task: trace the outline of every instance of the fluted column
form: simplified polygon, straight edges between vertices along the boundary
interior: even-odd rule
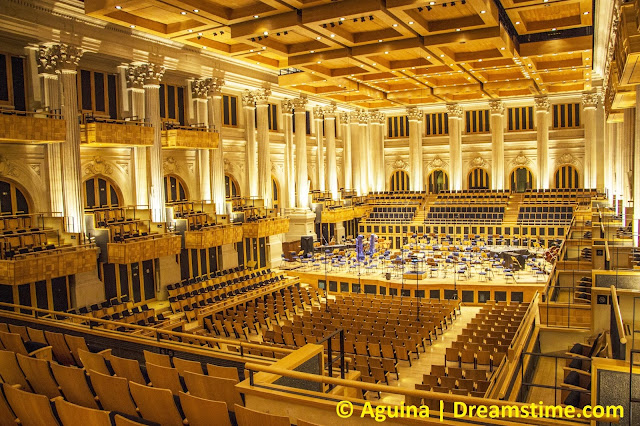
[[[209,127],[208,106],[208,101],[207,97],[208,91],[207,82],[203,79],[191,81],[191,90],[194,107],[194,116],[195,124],[201,125],[205,127]],[[208,202],[211,201],[211,185],[210,162],[210,149],[199,149],[196,151],[197,155],[199,174],[200,200]]]
[[[626,226],[631,218],[627,217],[627,212],[626,207],[627,203],[633,199],[632,185],[633,181],[632,175],[633,171],[633,150],[635,138],[635,130],[636,112],[634,108],[624,108],[623,131],[624,131],[622,139],[623,146],[622,151],[621,162],[623,166],[622,176],[621,177],[623,181],[623,219]]]
[[[462,176],[462,149],[461,145],[462,133],[462,118],[463,114],[462,107],[457,104],[448,104],[447,107],[449,135],[450,157],[450,182],[452,190],[461,190],[463,181]]]
[[[640,238],[640,112],[640,86],[636,86],[636,93],[635,122],[633,138],[633,150],[634,150],[632,167],[633,173],[633,225],[634,245],[638,245]]]
[[[293,104],[291,100],[287,99],[282,101],[281,106],[283,121],[283,131],[285,147],[284,148],[284,176],[283,189],[285,208],[294,208],[296,204],[295,177],[294,149],[293,138]]]
[[[323,122],[324,112],[322,107],[314,107],[313,112],[315,124],[316,148],[316,173],[317,189],[324,192],[326,188],[325,183],[325,171],[324,148]]]
[[[306,106],[308,101],[305,95],[302,95],[298,98],[293,99],[295,123],[296,174],[296,182],[297,190],[296,205],[298,208],[309,209],[309,182],[307,160],[306,122]]]
[[[360,195],[366,195],[369,191],[369,173],[371,164],[370,164],[368,148],[369,142],[367,135],[369,116],[368,112],[361,111],[358,115],[359,127],[358,133],[359,137],[358,147],[360,176]]]
[[[596,148],[596,108],[598,101],[598,93],[583,93],[582,97],[583,115],[585,141],[584,184],[584,188],[595,188],[597,185],[597,178],[596,173],[597,169]]]
[[[423,189],[423,184],[424,180],[423,173],[423,157],[421,131],[420,125],[423,118],[423,111],[417,108],[413,107],[411,108],[407,108],[407,114],[409,122],[409,156],[410,178],[410,186],[412,190],[419,191]]]
[[[549,189],[551,178],[549,174],[549,150],[548,146],[549,140],[549,117],[550,103],[548,97],[538,97],[534,99],[536,115],[537,145],[537,188],[542,189]]]
[[[371,167],[374,172],[372,184],[372,189],[379,192],[385,190],[384,143],[384,131],[385,115],[379,111],[371,112],[370,118],[371,124],[371,146],[372,160]]]
[[[61,145],[57,144],[46,144],[46,159],[49,183],[50,205],[50,209],[52,213],[58,213],[64,215],[64,206],[62,190],[61,165]],[[42,87],[41,91],[42,95],[42,106],[50,111],[56,111],[60,109],[60,91],[58,75],[56,74],[56,70],[52,68],[46,58],[39,58],[39,73]]]
[[[492,153],[492,174],[491,185],[492,189],[500,190],[504,189],[504,114],[505,107],[503,102],[498,100],[494,100],[489,102],[491,118]]]
[[[268,99],[271,93],[271,89],[262,88],[253,92],[253,96],[255,100],[257,109],[257,135],[258,141],[257,145],[258,159],[258,197],[263,199],[265,207],[272,208],[271,164],[268,119]]]
[[[166,221],[165,206],[165,196],[164,179],[162,165],[162,145],[161,136],[162,126],[160,114],[159,95],[160,82],[165,70],[163,66],[156,64],[150,63],[138,65],[138,70],[144,82],[143,86],[145,95],[145,118],[152,126],[154,130],[154,143],[149,149],[148,154],[149,174],[150,182],[149,205],[152,217],[152,221],[158,223]]]
[[[207,88],[208,104],[208,119],[210,128],[219,132],[219,136],[218,147],[210,152],[210,166],[211,198],[215,204],[216,214],[226,214],[226,209],[224,167],[224,146],[221,132],[222,124],[222,95],[221,90],[225,80],[219,77],[214,77],[204,80]]]
[[[61,93],[60,99],[62,114],[66,122],[66,141],[60,146],[62,196],[66,231],[72,233],[82,233],[84,229],[83,206],[81,184],[80,145],[80,131],[78,119],[77,77],[77,64],[83,52],[77,47],[64,44],[50,44],[40,47],[39,52],[40,63],[45,62],[49,64],[50,68],[59,74]]]
[[[616,192],[616,215],[622,214],[624,205],[625,195],[625,181],[627,181],[624,158],[625,153],[624,128],[624,123],[615,123],[617,129],[616,134],[616,166],[615,170]]]
[[[342,128],[343,156],[343,180],[345,189],[353,189],[353,182],[352,177],[353,173],[352,164],[351,134],[350,129],[350,115],[347,111],[340,114],[340,120]]]
[[[607,193],[607,197],[610,204],[613,205],[615,193],[615,180],[614,176],[615,158],[615,152],[616,130],[617,130],[616,123],[611,123],[607,122],[605,125],[605,138],[604,157],[603,161],[604,165],[604,187]]]
[[[245,164],[246,194],[250,197],[254,198],[258,196],[257,166],[256,155],[257,151],[255,129],[255,100],[252,92],[245,90],[242,95],[242,99],[245,116],[245,133],[246,137],[245,156]]]
[[[336,116],[336,106],[334,102],[332,104],[324,108],[324,120],[326,135],[326,187],[330,193],[333,200],[339,200],[338,187],[337,171],[336,148],[335,142]]]
[[[352,185],[357,194],[358,195],[362,195],[361,180],[360,146],[360,139],[359,114],[357,111],[351,112],[350,119],[351,152],[352,178]]]
[[[132,187],[134,192],[135,199],[137,207],[148,207],[149,203],[148,196],[147,147],[132,147],[133,171],[133,183]],[[127,79],[127,93],[129,108],[129,116],[138,120],[143,120],[145,116],[145,96],[143,87],[144,81],[139,71],[139,67],[135,65],[131,65],[126,68],[125,74]]]

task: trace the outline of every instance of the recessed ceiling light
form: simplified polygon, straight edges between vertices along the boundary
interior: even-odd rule
[[[250,52],[254,52],[254,49],[251,49]]]
[[[460,31],[462,29],[458,28],[457,27],[456,31]]]
[[[363,66],[365,65],[360,65],[361,68],[365,67]]]
[[[480,10],[482,11],[479,13],[483,14],[487,12],[485,10]]]
[[[482,62],[482,59],[477,60],[480,62]]]
[[[259,18],[259,15],[255,15],[253,16],[255,19]]]
[[[264,46],[261,48],[264,50],[266,50],[266,47]]]
[[[334,38],[335,36],[335,34],[331,34],[331,38]]]
[[[390,52],[386,51],[383,53],[387,54]]]
[[[114,7],[118,10],[119,10],[123,7],[118,5],[117,5]]]
[[[182,11],[181,13],[180,11],[181,15],[187,15],[187,12],[186,11]]]
[[[585,58],[586,61],[590,60],[590,58],[586,57],[588,58]]]
[[[444,57],[446,55],[442,54],[441,53],[440,57]]]
[[[207,46],[202,46],[203,49],[207,49]]]
[[[372,62],[372,66],[376,66],[376,65],[375,61],[373,64]]]
[[[587,11],[586,11],[582,14],[587,15],[590,13]]]
[[[431,59],[431,57],[429,56],[427,56],[426,59]]]
[[[380,43],[384,40],[381,39],[379,39],[378,42]]]
[[[501,47],[501,50],[505,50],[505,47]]]
[[[188,32],[191,33],[194,31],[191,29],[189,29]]]
[[[342,17],[341,16],[340,21],[344,21],[345,19],[346,18]]]
[[[264,31],[263,34],[264,35],[268,35],[269,34],[268,31]]]
[[[203,34],[204,33],[200,32],[199,31],[198,36],[202,36]]]
[[[409,25],[413,25],[415,23],[413,21],[409,21],[408,23]]]
[[[318,64],[321,64],[321,61],[317,61]]]
[[[310,53],[315,53],[315,50],[310,50]]]
[[[195,13],[199,13],[199,9],[193,9],[194,14]]]
[[[516,21],[515,23],[516,25],[520,24],[520,21]]]
[[[556,31],[557,29],[556,28],[552,28],[552,31]]]
[[[130,25],[130,28],[136,28],[136,26],[134,25]]]
[[[321,37],[319,36],[315,38],[317,39],[315,40],[321,40]]]
[[[391,26],[396,27],[399,25],[396,23]]]
[[[255,63],[259,65],[260,63],[261,62],[257,62]]]

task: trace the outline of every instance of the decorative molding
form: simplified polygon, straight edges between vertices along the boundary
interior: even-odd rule
[[[535,97],[534,99],[535,109],[536,111],[540,111],[549,112],[550,108],[551,105],[548,97],[546,96],[541,96],[539,97]]]
[[[340,122],[343,124],[349,124],[350,122],[350,113],[345,111],[346,112],[341,112],[339,116],[340,116]]]
[[[396,158],[391,165],[393,170],[406,170],[409,168],[409,164],[405,161],[399,158]]]
[[[116,164],[122,171],[125,175],[129,175],[129,162],[121,161],[123,162],[116,162]]]
[[[163,166],[163,172],[166,176],[166,174],[171,174],[180,172],[181,169],[178,163],[174,157],[170,156],[165,158],[164,157],[162,168]]]
[[[487,166],[488,164],[486,160],[481,156],[477,156],[475,157],[469,161],[469,164],[470,168],[483,168]]]
[[[372,124],[376,124],[383,125],[385,124],[386,118],[385,114],[379,111],[374,111],[370,113],[370,119]]]
[[[448,163],[447,163],[438,156],[436,156],[433,160],[427,163],[427,165],[429,170],[436,169],[445,169],[448,167]]]
[[[299,110],[296,112],[302,112],[306,111],[306,106],[308,102],[307,95],[305,95],[301,94],[298,98],[294,98],[292,101],[294,107],[294,111]]]
[[[282,114],[293,114],[294,107],[293,103],[291,99],[285,99],[281,101],[281,108]]]
[[[322,107],[317,106],[313,108],[313,113],[314,119],[320,119],[320,120],[324,118],[324,111]]]
[[[0,175],[5,176],[9,176],[18,177],[19,173],[17,166],[11,161],[7,159],[4,155],[0,155]]]
[[[367,111],[361,110],[358,113],[358,121],[360,125],[365,125],[369,123],[370,114]]]
[[[284,170],[284,166],[282,164],[273,162],[271,164],[271,172],[279,176],[283,174]]]
[[[84,175],[109,175],[113,173],[113,168],[103,157],[99,156],[94,156],[92,160],[86,164],[83,170]]]
[[[209,90],[206,80],[201,79],[191,81],[191,89],[192,97],[198,99],[206,99],[208,94]]]
[[[78,63],[83,53],[82,49],[78,47],[64,43],[52,43],[39,46],[38,55],[38,68],[40,73],[60,73],[64,71],[76,71]]]
[[[599,101],[599,97],[600,97],[598,93],[583,93],[582,96],[581,101],[583,108],[596,108]]]
[[[492,116],[493,115],[503,115],[505,110],[505,103],[500,100],[490,100],[489,103],[489,108]]]
[[[410,121],[420,121],[422,120],[424,115],[422,110],[417,108],[418,107],[410,107],[406,109],[406,112]]]
[[[143,88],[145,84],[146,85],[159,85],[165,71],[165,67],[161,65],[153,63],[134,63],[130,65],[130,68],[134,68],[133,72],[137,74],[137,78],[142,80]]]
[[[461,119],[463,115],[463,111],[462,107],[458,104],[447,104],[446,107],[449,119],[450,118],[459,118]]]
[[[195,175],[195,164],[194,162],[191,162],[187,163],[187,168],[189,173],[193,175]]]
[[[358,124],[359,120],[359,116],[360,112],[357,110],[355,111],[351,111],[349,114],[350,120],[350,124]]]
[[[525,155],[523,151],[520,151],[516,156],[510,163],[514,166],[525,166],[531,163],[531,160]]]
[[[29,164],[29,165],[31,169],[37,176],[41,176],[41,165],[38,163],[31,163],[33,164]]]
[[[205,83],[207,87],[208,91],[207,96],[221,96],[222,87],[224,86],[225,82],[224,78],[218,77],[214,77],[205,79]]]
[[[575,165],[577,164],[577,159],[570,153],[565,153],[556,158],[556,162],[557,166],[559,166],[564,164]]]
[[[271,90],[268,88],[260,88],[252,92],[253,98],[256,104],[259,105],[266,105],[268,104],[268,100],[271,94]]]
[[[336,117],[337,107],[335,102],[332,102],[330,105],[323,107],[324,117],[326,119],[330,118],[334,118]]]
[[[243,91],[241,96],[243,105],[245,107],[255,107],[255,100],[254,93],[247,89]]]

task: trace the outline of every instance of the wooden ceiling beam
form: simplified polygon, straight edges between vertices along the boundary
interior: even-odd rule
[[[301,23],[301,17],[294,11],[292,11],[276,15],[260,18],[237,23],[230,26],[231,36],[233,38],[244,38],[256,36],[263,36],[266,31],[267,35],[278,31],[282,31],[294,28]]]

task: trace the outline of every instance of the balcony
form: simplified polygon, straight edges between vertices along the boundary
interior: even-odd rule
[[[108,263],[123,264],[133,263],[179,254],[181,250],[181,236],[174,234],[156,234],[132,238],[127,239],[121,242],[107,244],[108,258]]]
[[[354,219],[354,207],[344,207],[342,208],[337,208],[329,210],[323,210],[321,214],[321,223],[337,223],[347,221]]]
[[[37,113],[9,110],[0,110],[0,143],[42,144],[55,143],[60,143],[65,141],[66,137],[66,122],[61,115],[53,114],[45,112]]]
[[[633,4],[626,4],[621,7],[620,20],[614,57],[619,79],[618,84],[621,86],[628,85],[632,85],[640,83],[640,71],[638,65],[640,58],[640,32],[638,26],[638,13]]]
[[[205,249],[243,241],[243,227],[236,225],[216,225],[218,226],[204,227],[198,230],[190,231],[185,231],[185,249]]]
[[[259,238],[286,233],[289,231],[289,218],[276,217],[278,218],[272,218],[262,219],[242,224],[244,238]]]
[[[95,246],[78,246],[59,248],[45,251],[19,254],[10,259],[0,261],[0,284],[9,285],[18,285],[36,282],[54,278],[72,275],[93,270],[96,266],[97,250]]]
[[[181,126],[171,122],[164,122],[162,133],[162,147],[168,149],[213,149],[218,147],[219,133],[206,127],[197,125],[189,126]]]
[[[88,115],[84,115],[81,120],[81,145],[101,147],[120,147],[143,146],[153,146],[154,134],[152,126],[142,121],[128,120],[115,120]]]

